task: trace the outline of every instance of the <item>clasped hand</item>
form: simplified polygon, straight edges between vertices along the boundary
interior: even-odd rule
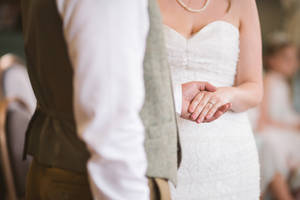
[[[225,87],[223,88],[217,88],[206,82],[199,82],[195,81],[193,82],[189,82],[182,85],[182,111],[181,116],[182,118],[194,121],[198,123],[207,122],[211,122],[217,119],[225,113],[231,108],[230,89]]]

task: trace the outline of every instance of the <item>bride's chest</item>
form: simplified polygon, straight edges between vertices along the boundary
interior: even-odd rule
[[[210,24],[205,27],[200,31],[190,38],[188,39],[184,37],[173,29],[167,26],[166,25],[164,30],[165,36],[165,40],[167,51],[169,61],[171,66],[188,67],[192,68],[205,65],[213,65],[216,69],[219,65],[223,65],[222,69],[227,70],[223,67],[235,68],[238,61],[239,55],[239,34],[238,30],[230,24],[226,22],[220,22],[216,21],[216,22]]]
[[[165,26],[164,30],[165,34],[165,40],[169,63],[172,70],[176,75],[181,76],[180,74],[185,73],[193,74],[196,79],[199,73],[204,77],[210,77],[218,79],[229,79],[230,85],[234,81],[239,55],[239,30],[232,25],[226,22],[221,21],[217,21],[208,25],[192,37],[188,39],[184,37],[174,30],[169,27]]]

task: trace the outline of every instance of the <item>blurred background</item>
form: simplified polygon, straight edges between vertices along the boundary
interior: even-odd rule
[[[24,61],[24,55],[20,9],[19,0],[0,0],[0,101],[0,199],[23,199],[24,197],[26,175],[30,161],[30,159],[25,162],[21,161],[25,130],[35,106],[35,102],[26,71],[26,65]],[[279,90],[279,99],[272,99],[272,102],[266,101],[267,107],[274,102],[280,101],[281,96],[285,96],[284,103],[289,112],[287,115],[292,115],[297,120],[296,124],[299,128],[293,129],[293,133],[297,132],[300,138],[300,117],[297,116],[300,111],[300,71],[294,68],[288,72],[275,67],[279,63],[287,69],[290,66],[300,64],[294,60],[296,58],[292,56],[298,54],[294,47],[300,47],[300,0],[257,0],[258,9],[260,16],[264,49],[264,57],[266,65],[271,65],[271,70],[266,69],[265,73],[267,77],[270,71],[275,71],[281,77],[285,76],[281,84],[275,87],[284,88]],[[270,143],[264,144],[265,138],[259,136],[266,132],[289,132],[287,127],[278,126],[278,131],[274,121],[273,128],[266,131],[262,131],[264,125],[259,124],[264,120],[260,110],[263,108],[257,108],[251,115],[256,136],[260,157],[264,161],[269,161],[262,166],[263,185],[262,188],[262,199],[300,199],[300,158],[298,164],[297,155],[300,157],[300,142],[298,147],[293,150],[295,154],[295,164],[285,172],[275,166],[282,164],[276,163],[285,147],[279,142]],[[270,44],[277,43],[278,46],[268,51]],[[279,115],[276,121],[282,121],[280,117],[284,117]],[[276,178],[279,173],[283,180]],[[284,144],[289,146],[289,140]],[[291,121],[287,119],[287,124]],[[274,173],[269,173],[274,169]],[[288,89],[283,86],[287,85]],[[277,58],[280,54],[281,58]]]
[[[20,8],[19,1],[17,0],[0,0],[0,55],[4,55],[6,53],[13,53],[19,56],[24,57],[23,44],[21,30],[21,21]]]

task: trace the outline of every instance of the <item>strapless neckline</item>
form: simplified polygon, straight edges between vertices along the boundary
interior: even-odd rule
[[[192,40],[205,31],[205,30],[210,28],[218,24],[222,24],[226,25],[234,30],[239,36],[239,31],[238,27],[237,27],[231,23],[224,20],[218,20],[211,22],[206,25],[198,31],[193,34],[188,38],[184,36],[176,30],[165,24],[162,25],[167,29],[171,30],[173,32],[178,35],[185,40],[188,41]]]

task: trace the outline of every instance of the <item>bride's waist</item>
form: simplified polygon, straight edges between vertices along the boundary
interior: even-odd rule
[[[179,116],[177,118],[178,123],[179,127],[189,127],[195,129],[212,129],[216,130],[217,128],[221,133],[221,131],[226,129],[235,130],[243,130],[247,129],[247,130],[251,131],[251,126],[250,122],[248,118],[248,114],[246,112],[240,113],[228,112],[216,120],[212,122],[208,123],[204,123],[198,124],[192,121],[184,119]]]
[[[236,113],[228,112],[215,121],[209,123],[205,123],[197,124],[191,121],[182,119],[178,119],[178,123],[180,139],[181,144],[183,148],[187,148],[187,146],[205,146],[211,149],[212,145],[218,148],[226,146],[228,147],[232,147],[235,149],[243,149],[247,148],[254,149],[255,145],[253,133],[251,126],[246,113]]]

